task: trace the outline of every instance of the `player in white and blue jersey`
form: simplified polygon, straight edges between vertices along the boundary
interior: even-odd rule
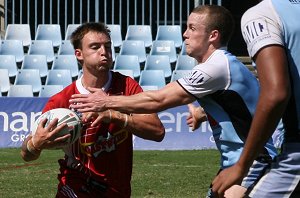
[[[259,80],[261,87],[260,95],[256,111],[245,146],[239,161],[232,167],[225,170],[217,176],[213,183],[213,191],[222,196],[225,190],[232,185],[240,182],[265,143],[272,134],[282,115],[283,126],[285,131],[281,154],[275,158],[270,170],[264,175],[254,187],[248,196],[257,198],[266,197],[274,198],[281,197],[300,197],[300,93],[300,24],[299,20],[300,8],[300,0],[265,0],[250,9],[242,16],[241,26],[244,38],[247,44],[249,54],[253,59],[257,66]]]
[[[196,7],[189,16],[187,24],[187,29],[184,34],[187,54],[195,58],[199,64],[195,66],[191,73],[185,77],[175,82],[170,83],[160,90],[154,91],[148,91],[127,97],[119,96],[108,96],[100,90],[90,90],[95,93],[88,95],[74,95],[70,101],[71,107],[81,112],[98,111],[102,111],[106,109],[117,109],[126,113],[158,112],[173,107],[190,103],[197,100],[206,111],[213,133],[217,146],[221,154],[220,167],[221,170],[226,169],[236,163],[243,149],[244,143],[248,133],[256,107],[258,99],[259,89],[258,81],[252,73],[234,56],[229,53],[226,49],[227,44],[233,31],[234,21],[231,13],[222,6],[210,5]],[[242,186],[247,188],[259,179],[262,174],[265,167],[269,165],[273,158],[276,154],[276,150],[270,139],[254,162],[251,171],[245,176]],[[209,198],[214,195],[208,195]]]

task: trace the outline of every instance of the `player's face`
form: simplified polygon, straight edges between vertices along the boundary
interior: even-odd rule
[[[108,71],[111,68],[112,64],[112,59],[111,42],[110,38],[105,34],[103,33],[93,32],[89,32],[83,37],[82,42],[82,49],[76,49],[75,53],[78,59],[82,61],[83,62],[83,66],[90,70],[104,71]]]
[[[189,17],[188,18],[187,24],[187,28],[183,35],[184,39],[185,39],[186,49],[187,54],[194,58],[199,62],[203,62],[203,59],[208,50],[209,44],[208,40],[209,36],[209,34],[204,30],[206,29],[205,22],[206,15],[204,14],[191,13]]]

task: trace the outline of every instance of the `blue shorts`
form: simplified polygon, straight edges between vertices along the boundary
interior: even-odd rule
[[[297,189],[297,185],[299,184],[300,178],[300,143],[284,143],[281,154],[277,156],[271,166],[271,169],[267,170],[265,174],[258,182],[253,188],[248,196],[255,198],[262,198],[260,197],[269,198],[273,198],[296,197],[300,197],[300,189]]]

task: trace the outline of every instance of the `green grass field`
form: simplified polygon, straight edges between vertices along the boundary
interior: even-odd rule
[[[219,168],[219,154],[217,150],[194,150],[192,151],[134,151],[134,160],[132,180],[132,198],[138,198],[142,197],[149,198],[168,198],[183,197],[187,198],[191,197],[205,197],[209,185]],[[19,154],[20,149],[0,149],[0,197],[7,198],[49,198],[55,197],[57,181],[58,165],[57,160],[63,156],[62,152],[58,150],[45,150],[39,159],[35,161],[27,163],[23,162]]]

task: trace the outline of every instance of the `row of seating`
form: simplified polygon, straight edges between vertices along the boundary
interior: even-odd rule
[[[39,24],[36,30],[35,40],[51,40],[54,47],[59,47],[63,39],[64,40],[69,40],[72,33],[80,24],[68,24],[66,32],[64,38],[61,33],[61,28],[59,24]],[[32,38],[29,24],[8,24],[5,35],[5,40],[23,40],[23,45],[28,47],[30,45]],[[144,41],[146,47],[150,47],[152,44],[153,38],[151,29],[151,25],[129,25],[126,33],[125,40],[139,40]],[[162,25],[158,27],[156,35],[155,40],[170,40],[174,41],[175,47],[180,49],[182,45],[182,36],[181,27],[178,25]],[[111,31],[111,36],[115,47],[121,47],[122,43],[124,37],[121,32],[121,28],[119,24],[108,24],[108,27]]]
[[[71,74],[69,70],[49,70],[46,80],[45,84],[43,86],[39,75],[39,71],[35,69],[29,69],[19,70],[15,80],[14,84],[11,85],[7,69],[0,69],[0,95],[6,95],[10,97],[30,97],[35,96],[44,97],[48,97],[58,92],[68,85],[72,82]],[[138,81],[144,90],[155,90],[161,88],[169,82],[166,81],[164,71],[159,69],[155,70],[143,70]],[[171,77],[171,81],[175,81],[192,70],[173,70]],[[134,78],[133,74],[133,70],[113,70],[128,76]],[[78,79],[82,74],[82,70],[79,71]]]

